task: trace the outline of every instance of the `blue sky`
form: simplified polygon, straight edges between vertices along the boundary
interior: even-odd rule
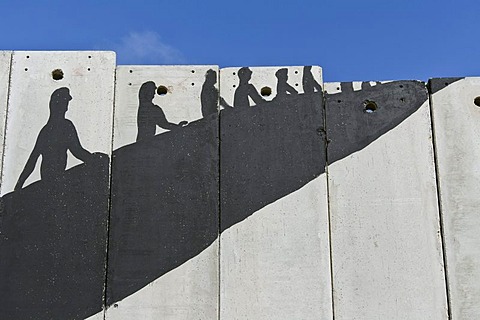
[[[323,67],[325,81],[412,79],[426,80],[431,77],[460,76],[480,76],[480,0],[423,0],[419,1],[373,0],[260,1],[247,0],[239,1],[187,1],[183,0],[111,1],[92,0],[72,1],[0,1],[0,50],[116,50],[118,64],[215,64],[221,67],[237,66],[288,65],[319,65]]]

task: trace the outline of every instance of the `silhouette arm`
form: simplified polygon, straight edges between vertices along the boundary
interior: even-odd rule
[[[287,83],[286,86],[286,92],[290,93],[291,94],[298,94],[298,91],[293,87]]]
[[[251,84],[249,84],[249,89],[248,94],[252,99],[256,105],[266,102],[267,101],[263,99],[257,91],[255,87]]]
[[[220,97],[220,101],[219,102],[220,106],[223,106],[225,108],[234,108],[228,104],[223,97]]]
[[[155,124],[164,129],[169,130],[173,130],[180,127],[182,126],[172,123],[167,120],[165,115],[163,111],[160,107],[156,106],[154,107],[156,107],[155,110],[156,110],[155,115]]]
[[[83,148],[78,137],[77,131],[72,123],[70,123],[71,127],[70,128],[70,137],[71,135],[70,143],[68,147],[68,148],[75,157],[84,162],[86,162],[92,158],[92,154],[90,152]]]
[[[26,180],[30,175],[33,171],[35,167],[35,165],[40,154],[38,146],[38,139],[37,142],[29,157],[25,166],[14,188],[15,192],[17,190],[23,189],[22,188]]]
[[[313,88],[314,90],[317,89],[317,92],[321,92],[322,90],[321,86],[312,76],[313,84]]]

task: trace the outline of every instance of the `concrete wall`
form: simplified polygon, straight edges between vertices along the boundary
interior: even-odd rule
[[[320,66],[219,68],[215,66],[116,66],[114,52],[21,52],[0,52],[0,319],[436,319],[474,319],[480,317],[480,247],[477,191],[480,177],[475,163],[480,147],[477,142],[480,99],[480,81],[475,78],[432,79],[428,85],[418,81],[324,83]]]

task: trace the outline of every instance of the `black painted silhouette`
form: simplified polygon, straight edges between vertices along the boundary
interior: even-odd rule
[[[218,109],[217,104],[226,108],[233,108],[221,97],[219,97],[219,93],[215,85],[217,81],[217,75],[215,70],[209,69],[206,73],[205,77],[205,81],[202,86],[201,97],[201,101],[202,115],[204,118],[211,114],[217,113]]]
[[[263,207],[301,188],[324,172],[327,152],[329,164],[362,149],[414,113],[428,99],[423,84],[415,81],[403,81],[377,85],[366,90],[353,91],[351,82],[342,84],[342,92],[327,95],[325,110],[322,104],[323,92],[293,95],[288,103],[266,102],[266,108],[234,108],[221,110],[221,159],[219,163],[218,115],[212,116],[193,122],[180,130],[174,130],[139,143],[134,143],[115,150],[113,157],[107,283],[104,282],[106,227],[108,219],[108,162],[97,166],[80,165],[64,172],[64,189],[54,188],[48,180],[36,182],[23,189],[1,197],[0,215],[0,314],[6,319],[84,319],[102,310],[103,289],[106,290],[106,306],[110,305],[127,297],[200,253],[218,238],[219,233],[244,220]],[[365,113],[363,103],[366,99],[374,100],[380,107],[376,113]],[[324,119],[328,124],[327,136],[332,142],[326,145]],[[219,226],[219,200],[221,213]],[[398,103],[403,96],[407,100]],[[219,190],[219,171],[221,186]]]
[[[252,71],[248,67],[243,67],[238,70],[239,83],[238,87],[235,92],[234,97],[234,107],[238,107],[245,108],[250,106],[249,96],[253,100],[256,105],[266,102],[260,95],[256,89],[253,85],[248,82],[251,80]]]
[[[312,66],[304,66],[303,71],[303,75],[302,82],[303,90],[305,94],[313,94],[314,92],[318,92],[322,91],[321,85],[315,80],[311,71]]]
[[[168,121],[161,107],[158,106],[153,103],[153,99],[156,91],[156,84],[152,81],[147,82],[143,83],[139,90],[138,99],[139,97],[139,104],[137,116],[137,125],[138,131],[136,141],[143,140],[155,136],[157,126],[167,130],[172,130],[183,127],[189,122],[183,121],[178,124],[172,123]]]
[[[287,83],[288,79],[288,69],[284,68],[278,70],[275,74],[277,78],[277,94],[275,98],[276,99],[281,99],[285,98],[290,95],[294,95],[298,94],[297,90]]]
[[[67,149],[76,157],[84,162],[91,160],[93,156],[91,153],[82,147],[75,127],[71,121],[64,117],[68,109],[69,102],[72,98],[68,88],[63,87],[56,90],[52,93],[49,105],[50,109],[50,116],[45,126],[41,129],[34,147],[21,174],[15,187],[15,191],[21,189],[26,180],[33,171],[38,158],[42,155],[42,162],[40,171],[42,180],[54,180],[63,174],[65,170],[67,162]]]

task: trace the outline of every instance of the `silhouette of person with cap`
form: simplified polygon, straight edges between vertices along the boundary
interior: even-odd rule
[[[234,107],[250,107],[249,96],[253,100],[256,105],[266,102],[260,95],[252,84],[249,83],[251,78],[252,72],[248,67],[242,67],[238,72],[239,81],[239,85],[235,92],[234,97]]]
[[[50,111],[49,119],[38,135],[36,143],[19,178],[15,187],[15,191],[21,189],[26,180],[34,170],[36,162],[41,154],[42,160],[40,170],[42,180],[47,180],[52,181],[59,177],[64,173],[67,163],[67,150],[69,150],[75,157],[85,162],[95,159],[94,155],[82,147],[74,124],[69,120],[65,118],[69,103],[72,98],[68,88],[63,87],[54,91],[51,96],[49,105]]]
[[[219,93],[215,85],[217,81],[217,75],[215,70],[209,69],[206,73],[205,77],[205,81],[202,87],[201,94],[201,98],[202,116],[205,117],[210,114],[218,112],[217,108],[217,104],[219,104],[225,108],[232,108],[221,96],[219,99]]]
[[[298,93],[292,86],[287,83],[288,79],[288,69],[284,68],[277,70],[275,74],[277,78],[277,94],[275,98],[276,99],[281,99],[285,98],[289,95],[298,94]]]
[[[315,80],[311,71],[312,66],[304,66],[303,73],[302,84],[304,93],[307,94],[311,94],[315,93],[315,89],[318,93],[319,92],[323,91],[319,83]]]
[[[156,90],[156,85],[152,80],[147,82],[143,83],[139,90],[139,104],[137,116],[137,129],[138,129],[136,141],[138,141],[155,136],[157,125],[162,128],[168,130],[173,130],[182,127],[188,123],[187,121],[182,121],[178,124],[172,123],[167,120],[162,108],[154,104],[153,100]]]

